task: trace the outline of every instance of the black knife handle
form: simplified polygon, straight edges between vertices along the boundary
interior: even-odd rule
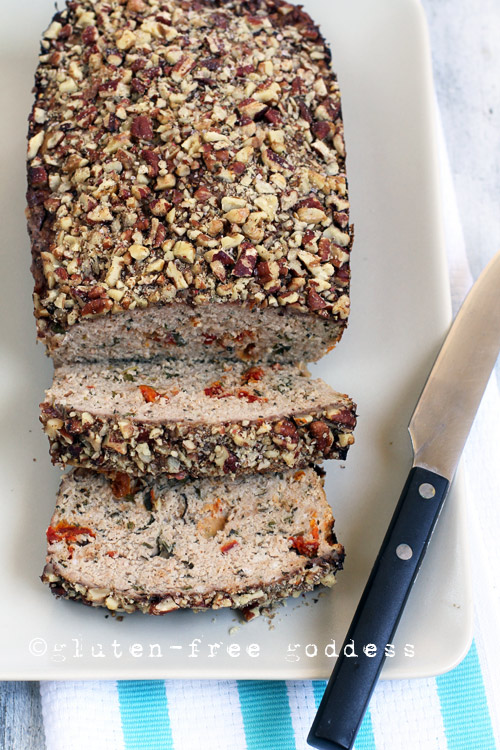
[[[384,662],[386,645],[391,643],[410,591],[417,574],[449,487],[449,481],[442,476],[421,468],[412,468],[358,606],[307,739],[308,744],[320,750],[350,750],[353,744]],[[345,653],[345,648],[349,643],[350,647]]]

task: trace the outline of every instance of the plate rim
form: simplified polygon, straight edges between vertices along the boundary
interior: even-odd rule
[[[418,33],[422,44],[426,63],[419,71],[425,85],[425,106],[426,125],[429,131],[429,165],[432,182],[431,188],[436,198],[433,223],[439,234],[435,241],[440,254],[436,259],[436,273],[445,279],[446,257],[442,217],[442,206],[437,153],[437,136],[433,98],[434,90],[428,29],[424,10],[419,0],[404,0],[404,4],[413,7],[419,19]],[[45,662],[38,667],[34,662],[32,668],[21,668],[3,673],[0,666],[0,679],[7,681],[16,680],[53,680],[136,679],[158,679],[158,672],[149,671],[140,664],[118,671],[112,678],[113,668],[106,665],[104,669],[85,664],[83,676],[81,669],[69,668],[62,673],[55,666],[52,671]],[[268,680],[325,679],[324,670],[313,667],[306,669],[301,665],[295,672],[288,666],[285,675],[279,674],[276,667],[272,668],[273,674],[268,674],[260,661],[258,668],[211,668],[210,674],[206,674],[207,668],[201,673],[186,668],[171,672],[165,667],[165,679],[232,679],[247,680],[251,679]],[[463,659],[469,649],[473,636],[472,577],[470,570],[466,565],[463,570],[463,584],[468,605],[461,643],[452,662],[448,659],[446,664],[437,665],[435,670],[427,670],[417,673],[394,669],[391,664],[382,672],[381,679],[403,679],[435,676],[450,671]],[[466,492],[460,468],[456,491],[458,500],[455,509],[458,533],[466,539]],[[449,323],[452,319],[451,306],[451,296],[449,293],[446,301],[449,306]],[[387,0],[389,2],[402,4],[402,0]]]

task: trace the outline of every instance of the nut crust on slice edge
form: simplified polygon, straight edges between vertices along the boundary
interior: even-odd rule
[[[356,424],[356,406],[348,396],[336,392],[321,380],[311,380],[301,369],[288,366],[248,367],[241,362],[223,366],[204,363],[189,367],[177,361],[162,365],[138,364],[127,368],[96,365],[66,367],[56,370],[53,383],[41,408],[41,421],[50,442],[53,463],[110,472],[121,472],[138,476],[166,474],[173,478],[234,475],[298,469],[328,459],[345,459],[350,446],[354,443],[353,431]]]
[[[334,518],[324,492],[322,476],[313,466],[304,470],[235,480],[198,480],[182,483],[159,479],[141,483],[135,494],[119,499],[113,496],[110,482],[105,476],[86,470],[72,470],[61,482],[56,508],[47,532],[48,550],[42,581],[48,584],[54,594],[115,612],[140,612],[157,615],[180,609],[201,610],[226,608],[239,609],[246,620],[252,619],[274,603],[287,597],[296,597],[320,584],[330,587],[335,583],[335,574],[343,566],[344,550],[333,533]]]

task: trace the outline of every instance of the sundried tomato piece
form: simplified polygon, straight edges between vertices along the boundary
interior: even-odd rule
[[[82,527],[75,525],[70,525],[61,520],[55,527],[49,526],[46,533],[47,539],[49,543],[53,543],[64,540],[68,543],[75,542],[78,536],[85,535],[95,537],[95,533],[88,527]]]
[[[319,541],[306,541],[303,536],[298,536],[294,537],[289,537],[289,541],[291,541],[291,547],[297,551],[300,554],[311,558],[316,556],[318,551],[319,545]]]
[[[217,336],[213,334],[212,334],[207,333],[203,334],[203,343],[206,345],[210,345],[217,341]]]
[[[159,400],[161,396],[156,390],[149,386],[145,385],[139,385],[139,389],[146,403],[151,403],[155,402]]]
[[[212,384],[203,390],[206,395],[210,397],[219,398],[223,397],[224,390],[221,381],[217,381]]]
[[[256,395],[251,393],[245,389],[239,389],[236,395],[240,399],[245,399],[248,403],[261,402],[267,402],[268,400],[267,398]],[[231,395],[230,393],[226,395]]]
[[[234,340],[239,343],[243,342],[246,338],[255,339],[256,335],[255,336],[255,331],[249,330],[245,330],[234,336]]]
[[[236,540],[234,540],[223,545],[222,545],[220,549],[222,554],[226,554],[230,551],[229,550],[233,548],[239,544]]]
[[[255,382],[260,381],[263,377],[265,373],[263,368],[257,366],[253,366],[242,375],[242,383],[247,384],[251,382]]]
[[[316,519],[312,518],[310,521],[311,533],[314,540],[317,541],[319,540],[319,531]]]

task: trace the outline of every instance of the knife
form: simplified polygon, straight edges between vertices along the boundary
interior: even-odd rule
[[[409,425],[414,454],[413,464],[380,550],[359,603],[307,739],[308,744],[319,750],[351,750],[385,659],[385,647],[392,642],[400,618],[423,559],[488,381],[500,351],[500,251],[490,262],[470,291],[449,332],[428,378]],[[345,647],[351,645],[347,653],[356,655],[346,656]]]

